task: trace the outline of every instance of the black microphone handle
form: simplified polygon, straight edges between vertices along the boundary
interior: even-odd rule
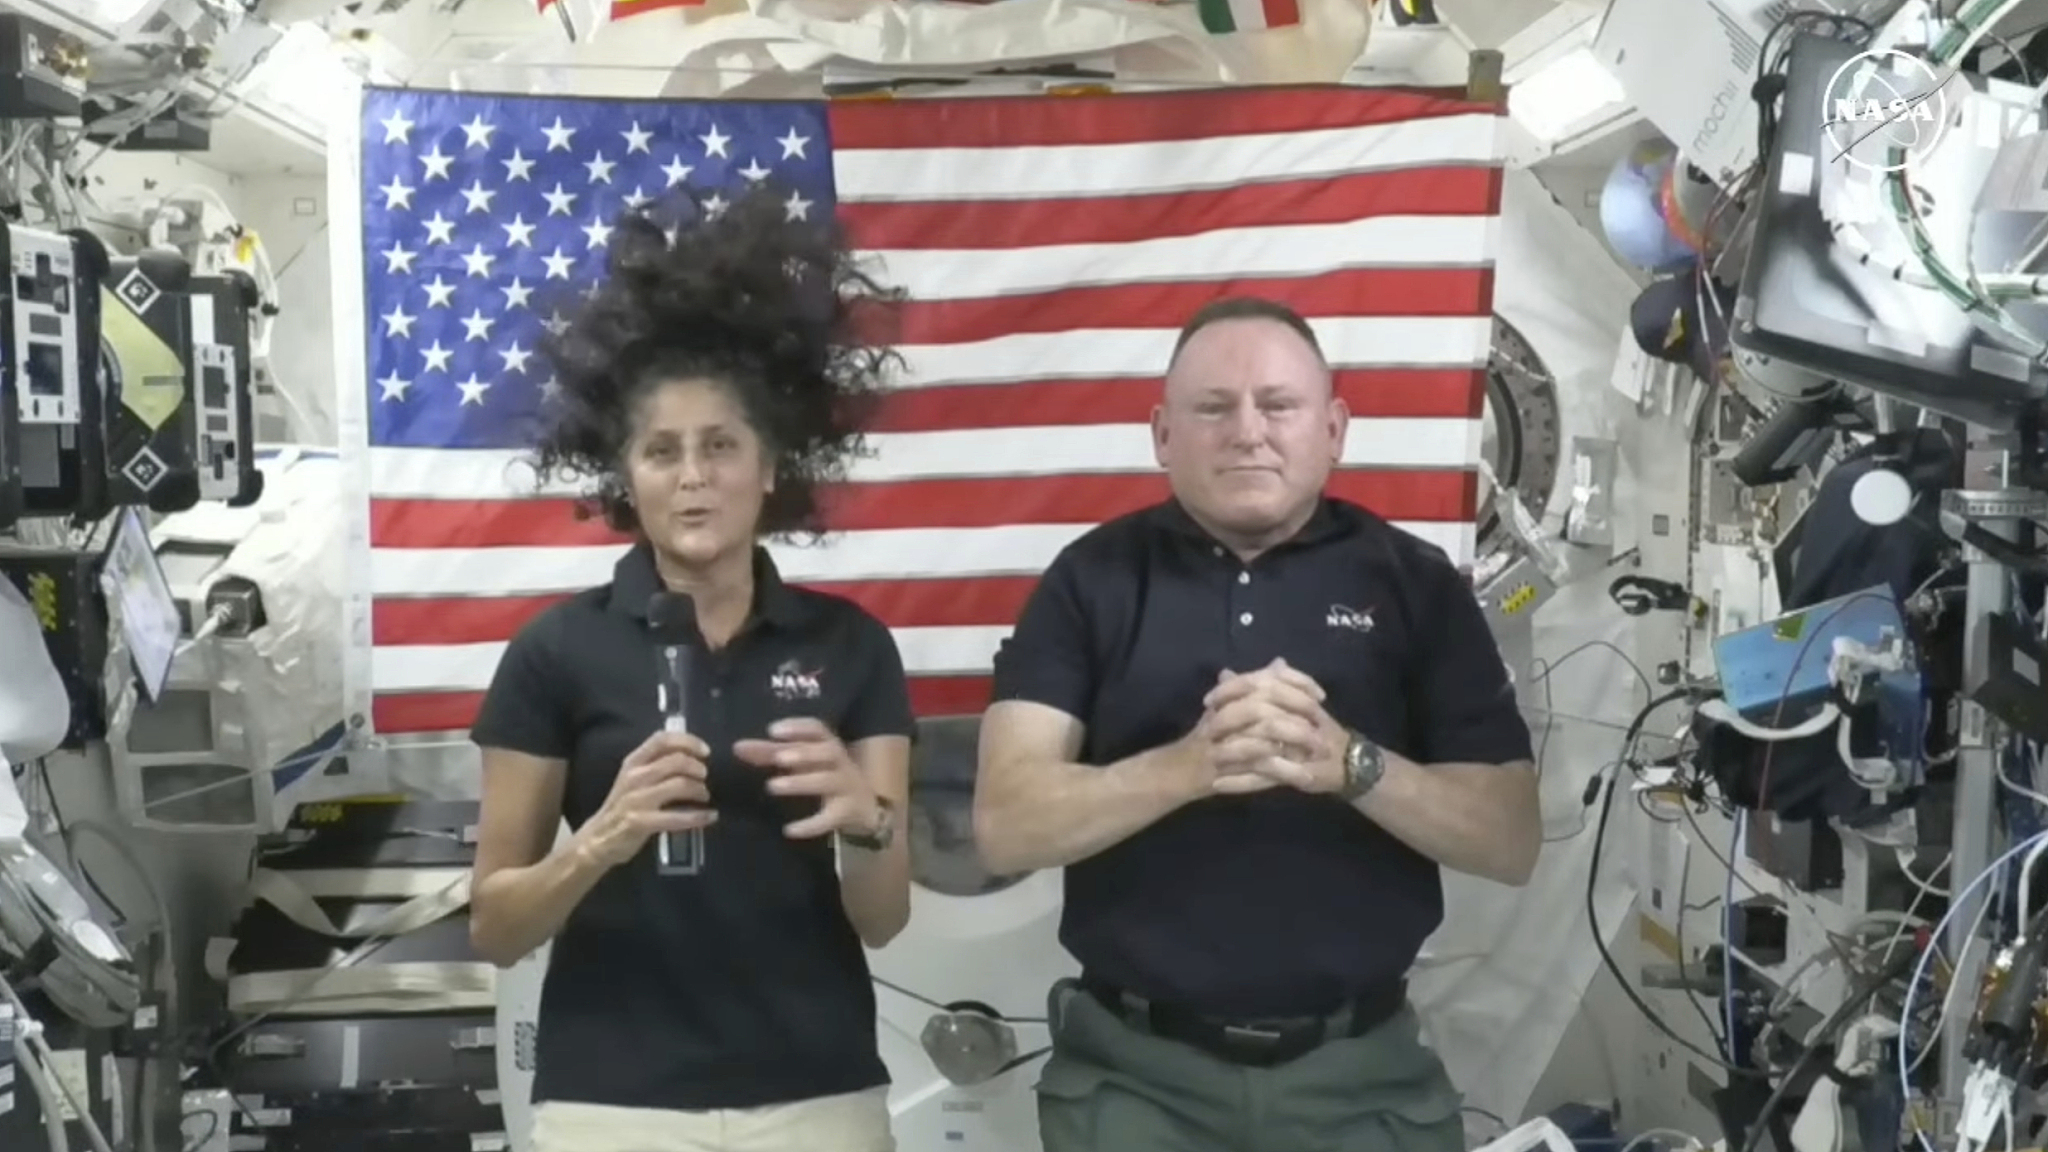
[[[687,733],[686,708],[691,652],[687,645],[669,643],[659,653],[662,672],[658,702],[662,708],[665,733]],[[685,831],[660,833],[657,848],[657,870],[664,875],[694,875],[702,871],[705,861],[704,831],[700,828]]]

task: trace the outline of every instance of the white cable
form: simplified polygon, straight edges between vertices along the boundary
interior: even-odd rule
[[[1910,1103],[1914,1094],[1911,1082],[1911,1072],[1917,1061],[1909,1062],[1905,1037],[1910,1034],[1910,1024],[1918,991],[1927,974],[1927,967],[1936,950],[1930,947],[1922,952],[1905,991],[1899,1018],[1901,1034],[1897,1062],[1902,1098],[1909,1102],[1906,1112],[1912,1122],[1914,1134],[1925,1152],[1937,1152],[1920,1125]],[[1958,912],[1967,905],[1974,892],[2007,865],[2048,839],[2048,833],[2040,833],[2010,848],[1962,887],[1932,934],[1934,940],[1942,939]],[[1960,948],[1952,968],[1951,990],[1960,984],[1962,952]],[[1931,1051],[1942,1042],[1938,1031],[1922,1052]],[[1988,908],[1989,896],[1987,892],[1980,905]]]
[[[1832,701],[1826,704],[1811,718],[1792,728],[1780,729],[1765,728],[1743,717],[1724,699],[1705,700],[1698,705],[1697,711],[1711,720],[1724,725],[1750,739],[1762,742],[1773,743],[1807,738],[1824,732],[1839,722],[1843,713]]]
[[[12,1007],[23,1029],[17,1040],[17,1051],[26,1053],[30,1058],[19,1062],[28,1072],[34,1086],[38,1067],[48,1083],[37,1087],[46,1115],[73,1112],[85,1133],[87,1142],[94,1152],[114,1152],[107,1138],[90,1111],[90,1101],[79,1098],[62,1078],[53,1074],[54,1053],[42,1035],[41,1028],[4,974],[0,976],[0,998]],[[65,1143],[57,1142],[54,1152],[69,1152]],[[45,1088],[55,1088],[54,1094],[44,1095]],[[59,1103],[68,1104],[68,1109],[60,1108]]]
[[[2013,793],[2038,805],[2048,809],[2048,796],[2016,781],[2002,764],[1998,771],[1998,777],[2000,784]],[[2039,744],[2028,742],[2024,747],[2032,784],[2038,779],[2038,769],[2041,753]]]
[[[30,1030],[40,1030],[40,1023],[33,1021],[21,1021],[16,1024],[17,1034],[12,1043],[16,1063],[27,1080],[39,1103],[50,1152],[69,1152],[68,1131],[63,1119],[64,1112],[55,1086],[58,1080],[31,1048],[27,1038]]]
[[[1962,948],[1949,962],[1952,975],[1962,970],[1971,950],[1979,942],[1990,906],[1990,900],[1980,901]],[[1956,1005],[1958,992],[1962,985],[1961,981],[1952,978],[1937,1008],[1934,1030],[1938,1036]],[[1918,1072],[1930,1055],[1938,1050],[1939,1044],[1929,1044],[1914,1055],[1909,1067],[1912,1072]],[[1938,952],[1940,946],[1938,941],[1931,941],[1930,948]]]
[[[2028,853],[2021,867],[2018,889],[2018,903],[2019,915],[2024,916],[2034,907],[2031,901],[2031,893],[2033,870],[2041,858],[2048,853],[2048,837],[2042,837],[2040,843]]]
[[[1694,1135],[1672,1128],[1649,1128],[1638,1133],[1626,1144],[1622,1147],[1621,1152],[1634,1152],[1649,1145],[1653,1141],[1661,1139],[1676,1139],[1683,1142],[1681,1148],[1687,1152],[1703,1151],[1709,1146]]]
[[[1902,847],[1894,850],[1902,875],[1919,890],[1920,895],[1916,896],[1913,903],[1914,909],[1927,896],[1945,898],[1950,894],[1947,887],[1934,884],[1931,878],[1939,874],[1952,857],[1946,856],[1929,874],[1929,878],[1923,879],[1912,870],[1916,859],[1916,852]]]
[[[226,624],[231,614],[229,609],[223,606],[208,614],[206,619],[193,635],[178,645],[174,651],[173,660],[183,656],[210,637]]]

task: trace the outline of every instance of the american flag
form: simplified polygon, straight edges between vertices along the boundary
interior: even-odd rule
[[[1443,94],[1372,88],[1308,87],[1141,95],[824,102],[636,101],[372,90],[363,97],[361,159],[367,351],[371,722],[382,735],[461,731],[469,722],[507,640],[533,613],[570,592],[606,582],[624,544],[597,521],[574,516],[571,487],[536,488],[525,445],[547,373],[536,353],[553,295],[591,280],[619,215],[686,186],[714,199],[772,180],[795,218],[836,211],[888,280],[909,293],[901,334],[906,367],[870,439],[875,451],[831,501],[835,534],[820,546],[772,546],[786,578],[854,598],[895,629],[921,716],[974,713],[985,703],[991,658],[1039,574],[1060,548],[1099,522],[1165,497],[1146,426],[1178,326],[1203,303],[1231,293],[1281,298],[1311,318],[1354,416],[1335,489],[1470,563],[1500,180],[1500,111]]]

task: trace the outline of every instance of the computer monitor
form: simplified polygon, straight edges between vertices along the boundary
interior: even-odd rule
[[[121,510],[102,565],[100,585],[129,650],[144,700],[153,705],[161,698],[181,639],[178,605],[153,548],[146,524],[139,509],[129,505]]]
[[[1938,292],[1898,280],[1894,268],[1917,261],[1903,232],[1882,210],[1857,226],[1877,254],[1869,260],[1837,241],[1822,207],[1823,197],[1840,193],[1846,204],[1862,203],[1841,184],[1850,178],[1866,184],[1864,195],[1881,204],[1870,174],[1849,168],[1828,134],[1835,117],[1828,98],[1834,78],[1859,54],[1854,44],[1802,33],[1791,41],[1780,115],[1757,205],[1755,227],[1730,330],[1735,347],[1848,382],[1955,419],[2006,431],[2048,398],[2048,367],[2027,360],[1983,333],[1968,314]],[[1947,113],[1961,124],[1941,136],[1935,154],[1910,172],[1927,234],[1957,269],[1966,253],[1978,268],[2000,268],[2022,262],[2036,218],[2023,213],[1978,211],[1978,203],[1999,152],[1980,140],[2010,139],[2039,129],[2038,99],[2024,88],[1959,74],[1944,89]],[[2048,323],[2048,310],[2033,301],[2007,302],[2020,324],[2035,330]]]

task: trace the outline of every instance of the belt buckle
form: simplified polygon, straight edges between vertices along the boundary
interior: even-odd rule
[[[1269,1044],[1276,1044],[1285,1037],[1286,1032],[1276,1027],[1254,1025],[1224,1024],[1221,1029],[1225,1037],[1233,1041],[1246,1040]]]
[[[1239,1062],[1255,1065],[1266,1065],[1285,1058],[1295,1034],[1293,1030],[1269,1024],[1224,1024],[1219,1028],[1225,1047]]]

